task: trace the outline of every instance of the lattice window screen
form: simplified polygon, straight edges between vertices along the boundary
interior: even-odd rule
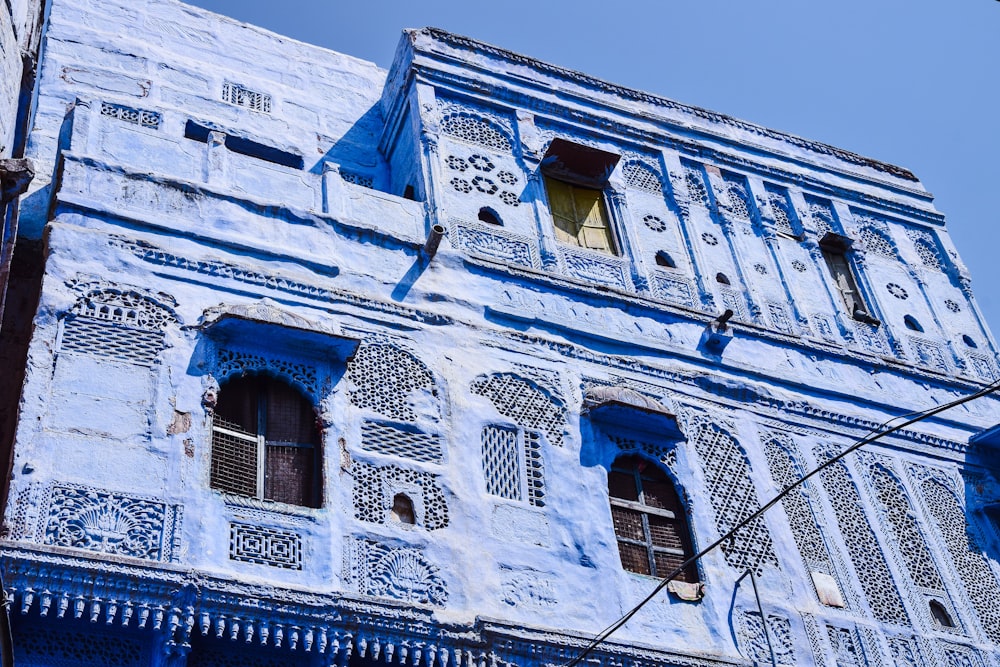
[[[369,344],[361,347],[347,368],[347,377],[355,386],[350,392],[351,402],[358,407],[367,408],[392,419],[403,421],[416,421],[417,413],[414,408],[419,403],[433,403],[437,409],[437,395],[432,375],[423,363],[407,352],[394,346],[386,344]]]
[[[887,522],[891,525],[895,538],[894,542],[914,583],[920,587],[943,593],[944,585],[930,551],[918,526],[906,492],[899,481],[895,476],[879,464],[873,464],[868,469],[868,476]]]
[[[163,328],[177,319],[163,307],[134,292],[112,289],[92,292],[75,304],[63,325],[60,351],[78,353],[140,365],[151,366],[157,362],[159,354],[165,346]]]
[[[495,425],[487,425],[482,430],[482,461],[487,493],[512,500],[527,500],[531,505],[544,506],[544,477],[539,434],[511,427]]]
[[[891,258],[896,258],[896,253],[891,243],[884,233],[872,227],[865,227],[858,233],[865,247],[869,252]]]
[[[424,433],[420,431],[381,422],[365,421],[362,426],[362,447],[367,450],[423,462],[436,463],[441,463],[443,457],[440,439],[438,435]]]
[[[864,592],[875,615],[880,621],[909,625],[909,619],[885,558],[883,550],[865,514],[861,498],[844,465],[838,462],[825,469],[820,473],[825,490],[836,515],[840,530]]]
[[[742,449],[732,437],[715,424],[702,423],[695,428],[693,440],[697,452],[703,463],[710,498],[714,511],[719,534],[724,534],[760,508],[751,474],[750,465]],[[769,531],[763,521],[757,520],[742,529],[731,539],[724,542],[721,548],[728,564],[739,571],[751,569],[760,574],[765,566],[777,567],[778,563]]]
[[[629,186],[655,194],[662,194],[662,184],[661,179],[657,171],[647,165],[640,162],[629,162],[623,169],[625,180]]]
[[[442,121],[441,127],[442,133],[466,142],[482,146],[500,152],[509,152],[513,149],[510,140],[496,128],[488,122],[479,118],[463,114],[454,114],[447,117]]]
[[[496,374],[483,378],[479,378],[471,384],[472,392],[490,399],[500,414],[511,419],[524,428],[542,431],[552,445],[562,446],[566,424],[566,410],[561,401],[543,391],[534,383],[513,374]]]
[[[813,487],[807,482],[791,492],[782,499],[782,506],[789,520],[793,538],[808,569],[812,572],[818,572],[831,576],[836,582],[839,578],[832,559],[827,541],[821,531],[814,505]],[[795,448],[791,443],[782,443],[774,437],[765,443],[765,452],[774,481],[779,488],[786,488],[800,479],[805,473],[792,456],[799,456],[797,451],[793,454],[786,447]]]
[[[994,644],[1000,644],[1000,585],[993,573],[977,537],[971,530],[962,507],[953,492],[936,480],[925,480],[920,487],[926,504],[944,540],[948,552],[987,635]]]

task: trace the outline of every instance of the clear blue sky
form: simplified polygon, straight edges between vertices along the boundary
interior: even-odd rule
[[[962,257],[971,270],[976,298],[994,332],[1000,336],[1000,212],[1000,89],[996,68],[1000,67],[1000,2],[993,0],[843,0],[822,3],[805,0],[602,0],[505,0],[490,2],[442,0],[289,0],[196,0],[193,4],[305,41],[388,66],[403,27],[435,26],[613,81],[834,145],[911,169],[933,194]]]

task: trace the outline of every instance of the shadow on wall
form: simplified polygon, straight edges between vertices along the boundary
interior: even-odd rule
[[[317,140],[320,145],[328,141],[333,141],[332,145],[309,169],[310,173],[322,175],[325,161],[342,165],[347,171],[354,171],[375,176],[382,168],[383,160],[378,151],[378,140],[384,125],[383,118],[377,103],[369,108],[340,138],[332,138],[317,134]]]

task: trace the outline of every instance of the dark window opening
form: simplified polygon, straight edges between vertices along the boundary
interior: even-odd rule
[[[929,605],[932,617],[937,624],[943,627],[947,627],[951,628],[955,626],[954,622],[947,611],[943,604],[936,600],[930,600]]]
[[[665,251],[660,250],[656,254],[656,263],[660,266],[671,268],[675,268],[677,267],[676,263],[670,255]]]
[[[907,328],[911,330],[919,332],[925,331],[918,321],[911,315],[906,315],[904,318],[904,323]]]
[[[492,209],[488,207],[484,207],[479,210],[478,219],[482,222],[493,225],[502,226],[502,221],[499,215]]]
[[[731,285],[730,279],[723,273],[719,272],[716,276],[716,281],[721,284],[727,285]]]
[[[302,156],[244,137],[233,134],[225,133],[224,145],[230,151],[295,169],[304,169],[304,160]],[[188,120],[185,126],[185,137],[196,141],[207,142],[213,128]]]
[[[847,310],[855,320],[878,326],[881,322],[872,316],[861,297],[853,271],[847,256],[850,240],[832,233],[827,233],[820,242],[820,248],[832,280]]]
[[[613,254],[618,252],[611,226],[611,222],[603,192],[610,174],[616,166],[620,156],[560,139],[553,139],[542,161],[541,168],[556,237],[559,242]]]
[[[393,501],[393,505],[390,512],[390,519],[395,522],[405,524],[412,525],[416,522],[414,509],[412,501],[409,497],[404,494],[395,494]]]
[[[970,335],[965,334],[962,338],[964,343],[969,347],[973,348],[977,348],[978,346],[974,339],[969,336]]]
[[[664,578],[693,555],[692,542],[683,505],[673,483],[656,464],[636,456],[622,456],[615,461],[608,476],[608,485],[612,516],[622,564],[625,569],[632,572]],[[692,583],[698,581],[697,568],[691,564],[676,579]]]
[[[298,390],[280,380],[263,376],[247,376],[231,380],[221,387],[213,421],[211,487],[235,494],[308,507],[319,507],[321,495],[320,434],[312,404]]]
[[[408,200],[416,200],[416,192],[414,187],[411,183],[405,186],[404,191],[402,197]]]

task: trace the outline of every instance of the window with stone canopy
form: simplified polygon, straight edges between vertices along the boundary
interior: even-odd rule
[[[320,434],[315,413],[309,400],[289,384],[269,376],[252,375],[235,378],[221,386],[213,420],[211,487],[233,494],[309,507],[319,507],[321,498],[320,467]]]
[[[665,578],[693,554],[692,543],[683,505],[671,480],[656,464],[638,456],[629,455],[617,458],[609,471],[608,485],[612,516],[623,568],[631,572]],[[684,569],[676,579],[688,582],[698,582],[697,569],[692,565]]]
[[[597,149],[572,143],[561,139],[554,139],[550,145],[542,162],[542,172],[556,239],[560,242],[610,254],[618,254],[604,192],[608,177],[619,160],[619,156]]]

